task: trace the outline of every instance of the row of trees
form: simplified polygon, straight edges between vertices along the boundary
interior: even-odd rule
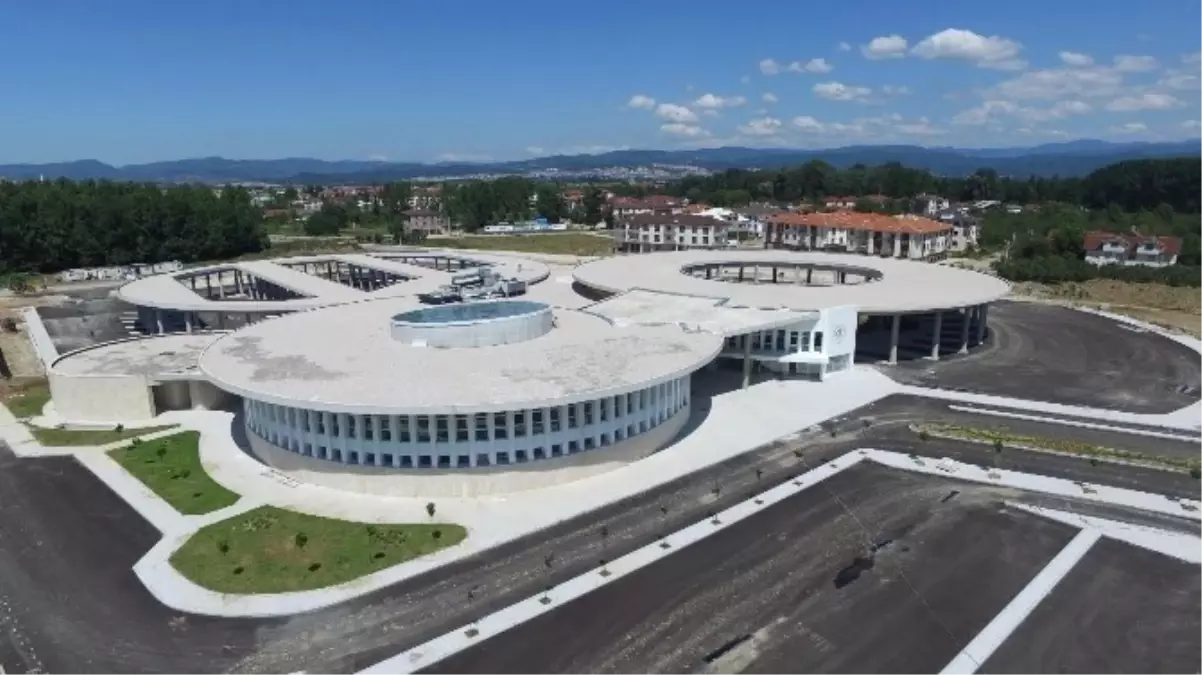
[[[604,196],[597,186],[585,186],[580,204],[574,208],[565,200],[560,185],[555,183],[541,183],[518,177],[506,177],[491,181],[477,181],[443,185],[441,199],[443,214],[466,231],[476,231],[486,225],[501,222],[523,222],[535,217],[546,218],[551,224],[569,220],[594,226],[603,220]]]
[[[1199,214],[1177,214],[1169,204],[1161,204],[1151,211],[1127,212],[1114,203],[1107,209],[1090,211],[1077,206],[1062,204],[1048,204],[1035,211],[1018,214],[993,214],[986,216],[982,229],[981,239],[984,249],[1004,252],[1004,257],[996,266],[997,272],[1005,278],[1015,281],[1033,281],[1051,283],[1101,278],[1197,287],[1202,281],[1202,241],[1199,236]],[[1084,236],[1091,229],[1120,233],[1136,231],[1142,234],[1180,237],[1182,244],[1177,265],[1161,268],[1113,265],[1097,266],[1084,261]]]
[[[217,191],[207,186],[184,186],[164,188],[147,184],[55,181],[0,182],[0,275],[22,272],[49,273],[71,268],[176,260],[187,262],[220,259],[263,250],[269,244],[261,226],[262,211],[254,206],[247,190],[230,186]]]
[[[957,201],[995,200],[1022,204],[1058,202],[1080,205],[1092,209],[1105,209],[1113,202],[1126,211],[1152,210],[1163,202],[1178,212],[1199,213],[1199,189],[1202,158],[1179,158],[1123,161],[1100,169],[1083,178],[1015,178],[999,176],[995,170],[984,168],[966,177],[941,177],[924,170],[905,167],[896,162],[874,167],[859,165],[841,170],[825,162],[816,160],[797,167],[766,171],[732,170],[709,176],[689,176],[666,187],[669,194],[722,206],[736,206],[754,202],[816,202],[827,196],[852,196],[883,195],[896,199],[908,200],[919,194],[935,194]],[[659,190],[642,186],[614,186],[614,192],[636,196]]]

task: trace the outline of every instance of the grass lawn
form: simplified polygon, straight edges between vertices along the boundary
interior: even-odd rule
[[[50,447],[83,446],[98,446],[166,430],[176,428],[176,424],[136,428],[123,428],[119,431],[115,429],[59,429],[44,428],[27,425],[31,433],[40,444]]]
[[[203,587],[220,592],[247,594],[310,590],[342,583],[461,542],[466,536],[465,528],[457,525],[442,524],[371,525],[302,514],[269,506],[265,506],[202,528],[171,556],[170,563],[184,576]]]
[[[33,417],[41,414],[43,408],[50,399],[50,393],[47,382],[43,379],[39,379],[28,382],[21,386],[9,390],[4,397],[3,402],[12,414],[19,419]]]
[[[501,235],[472,235],[459,237],[433,238],[425,240],[424,245],[432,247],[497,251],[595,256],[610,255],[613,251],[613,240],[607,231],[599,235],[569,232],[562,234]]]
[[[208,513],[233,504],[239,499],[238,495],[224,488],[211,479],[201,466],[198,450],[199,432],[187,431],[150,441],[138,442],[126,447],[113,450],[107,453],[122,466],[182,514],[193,515]]]
[[[1202,461],[1196,458],[1174,457],[1148,454],[1132,451],[1112,448],[1068,440],[1018,434],[999,429],[987,429],[945,424],[927,424],[918,426],[919,433],[926,432],[933,436],[944,436],[996,445],[999,441],[1004,445],[1013,445],[1081,456],[1088,459],[1128,461],[1160,466],[1165,469],[1188,472],[1196,477],[1202,466]]]

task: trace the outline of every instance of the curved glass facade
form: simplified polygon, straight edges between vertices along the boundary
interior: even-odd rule
[[[604,449],[647,432],[679,414],[687,414],[690,398],[689,375],[637,391],[559,406],[467,414],[405,415],[361,415],[288,407],[243,399],[247,430],[277,447],[309,457],[337,463],[407,469],[447,469],[502,466],[521,464]]]

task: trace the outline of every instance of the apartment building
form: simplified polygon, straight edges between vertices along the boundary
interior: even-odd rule
[[[637,215],[678,215],[685,212],[687,201],[680,198],[663,195],[652,195],[642,198],[614,196],[608,203],[615,220]]]
[[[917,260],[929,260],[945,257],[951,244],[953,226],[922,217],[910,215],[894,216],[870,213],[840,212],[830,213],[785,213],[768,216],[765,225],[765,247],[856,253],[886,257],[900,257]]]
[[[1090,231],[1084,236],[1083,247],[1085,251],[1085,260],[1096,265],[1114,264],[1151,266],[1157,267],[1175,264],[1181,249],[1181,238],[1168,236],[1141,235],[1137,233],[1122,234],[1100,231]]]
[[[446,235],[451,229],[449,220],[439,212],[425,209],[412,209],[405,212],[407,219],[407,228],[411,231],[422,232],[428,235]]]
[[[644,252],[668,250],[703,249],[721,248],[727,245],[728,231],[733,223],[720,219],[703,215],[639,213],[616,221],[614,232],[615,246],[619,251]]]

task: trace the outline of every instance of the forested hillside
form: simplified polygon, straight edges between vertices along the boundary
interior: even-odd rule
[[[248,193],[240,188],[223,188],[218,196],[209,186],[186,186],[163,188],[152,185],[104,182],[72,182],[61,180],[52,182],[0,183],[0,274],[15,272],[52,272],[75,267],[113,265],[178,259],[185,262],[226,258],[263,249],[268,244],[261,228],[261,211],[252,204]]]

